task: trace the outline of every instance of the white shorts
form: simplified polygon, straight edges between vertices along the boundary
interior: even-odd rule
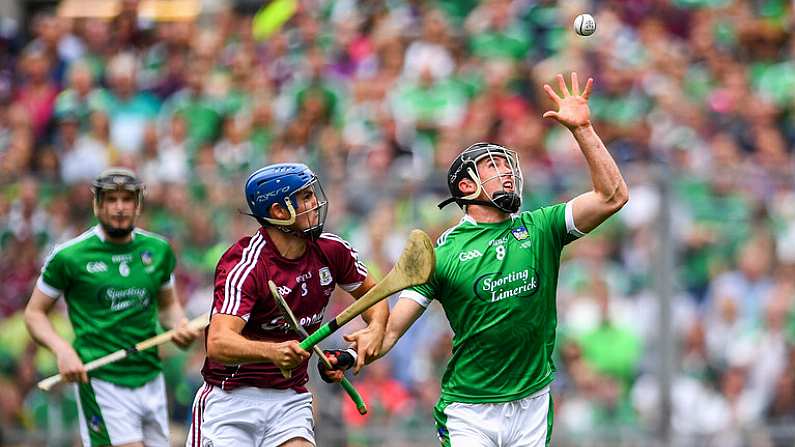
[[[247,387],[226,391],[206,383],[197,393],[194,401],[192,422],[185,447],[249,447],[276,447],[291,439],[302,438],[315,445],[311,393],[297,393],[292,390],[283,390]]]
[[[87,384],[73,384],[77,399],[81,439],[85,447],[117,445],[135,442],[142,442],[148,447],[169,447],[168,416],[164,379],[162,373],[139,388],[129,388],[116,385],[93,377]]]
[[[502,403],[473,404],[453,402],[443,407],[443,424],[437,423],[441,440],[443,446],[460,447],[545,447],[548,443],[551,432],[552,416],[549,386],[542,390],[523,399]]]

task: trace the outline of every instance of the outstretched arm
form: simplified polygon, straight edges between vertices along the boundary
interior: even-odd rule
[[[354,367],[354,373],[358,373],[363,366],[376,358],[382,344],[389,314],[389,310],[386,299],[374,305],[361,314],[362,318],[368,325],[367,327],[359,330],[345,337],[347,341],[355,341],[356,350],[358,355]],[[360,287],[350,293],[355,299],[359,299],[369,290],[376,285],[376,282],[369,273],[365,280]]]
[[[401,298],[389,312],[389,316],[382,342],[377,352],[372,356],[366,359],[365,364],[368,364],[382,357],[392,349],[399,339],[423,313],[425,308],[412,299]],[[360,343],[361,331],[358,331],[351,334],[343,336],[345,340],[352,343],[356,346]]]
[[[384,340],[381,349],[378,354],[377,358],[382,357],[391,350],[400,338],[422,314],[426,309],[415,301],[407,298],[400,298],[390,313]]]
[[[557,106],[559,111],[548,111],[542,115],[546,118],[553,118],[571,131],[588,163],[593,189],[576,197],[572,202],[572,211],[575,227],[585,234],[595,228],[620,209],[629,200],[628,188],[615,162],[591,124],[589,107],[587,102],[592,89],[593,79],[589,78],[581,94],[576,73],[571,73],[571,93],[567,87],[563,75],[558,74],[557,79],[562,98],[548,85],[544,85],[545,92]]]

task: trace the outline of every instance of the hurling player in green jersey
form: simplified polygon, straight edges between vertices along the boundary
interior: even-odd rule
[[[593,84],[590,78],[581,93],[576,74],[572,73],[570,90],[561,74],[557,76],[560,95],[546,84],[545,91],[557,107],[557,111],[548,111],[542,116],[554,119],[571,131],[588,164],[593,189],[568,201],[531,211],[520,212],[523,181],[517,153],[491,142],[474,144],[462,152],[450,166],[448,184],[452,197],[441,204],[457,203],[466,213],[460,222],[442,235],[436,245],[436,269],[428,283],[405,290],[391,312],[381,354],[387,353],[434,299],[441,304],[453,330],[452,355],[442,380],[441,395],[434,412],[441,445],[455,447],[544,446],[549,444],[552,425],[552,405],[548,387],[554,376],[552,357],[557,319],[556,290],[561,251],[565,245],[593,229],[621,208],[628,201],[628,189],[616,164],[591,125],[588,99]],[[356,343],[356,336],[347,336],[348,341]]]
[[[90,372],[86,372],[85,363],[120,349],[125,349],[157,334],[159,323],[167,329],[177,328],[173,341],[180,347],[187,347],[199,334],[186,326],[187,320],[174,288],[173,272],[176,261],[168,242],[160,236],[134,228],[142,206],[143,185],[131,170],[114,168],[102,172],[92,185],[94,211],[99,224],[73,239],[55,247],[42,268],[42,272],[25,310],[25,320],[32,338],[55,353],[60,374],[69,382],[74,382],[78,400],[81,436],[85,446],[169,446],[165,387],[157,348],[133,353],[123,359]],[[47,315],[63,294],[75,335],[74,343],[70,344],[56,333]]]

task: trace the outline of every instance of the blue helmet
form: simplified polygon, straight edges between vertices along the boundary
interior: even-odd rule
[[[256,171],[249,176],[245,184],[245,194],[247,203],[253,216],[263,225],[272,225],[284,231],[315,240],[322,232],[326,216],[328,202],[318,179],[311,169],[300,163],[281,163],[266,166]],[[310,188],[315,200],[315,203],[308,203],[301,209],[297,193]],[[279,219],[271,216],[271,208],[275,203],[287,209],[291,217],[287,219]],[[300,229],[295,227],[296,222],[302,215],[307,215],[306,228]]]

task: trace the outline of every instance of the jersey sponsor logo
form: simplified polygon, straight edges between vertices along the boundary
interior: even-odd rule
[[[299,324],[304,327],[307,327],[318,324],[322,321],[323,313],[321,312],[311,316],[303,317],[299,320]]]
[[[520,271],[512,271],[508,273],[489,273],[481,276],[475,281],[474,288],[475,295],[482,300],[488,302],[496,302],[507,298],[516,297],[530,297],[537,291],[539,282],[537,274],[533,269],[525,269]]]
[[[107,266],[104,262],[100,261],[94,261],[92,262],[88,262],[86,265],[86,270],[90,273],[96,273],[105,272],[109,271]]]
[[[495,245],[499,245],[506,244],[508,240],[507,237],[504,237],[490,241],[488,245],[490,246]]]
[[[476,249],[471,250],[463,252],[460,252],[458,258],[460,262],[466,262],[479,257],[483,256],[483,253]]]
[[[262,323],[260,326],[263,330],[268,331],[279,331],[287,333],[292,329],[284,316],[279,316],[266,323]]]
[[[263,330],[270,331],[281,331],[286,333],[291,331],[292,329],[286,318],[282,316],[279,316],[266,323],[261,324],[260,326]],[[301,326],[306,328],[321,323],[323,316],[323,312],[309,316],[301,317],[298,322]]]
[[[132,262],[133,258],[131,254],[124,254],[120,255],[113,255],[111,259],[113,263],[128,263]]]
[[[282,296],[286,296],[290,294],[292,291],[292,289],[286,286],[278,286],[277,288],[279,292]]]
[[[512,235],[519,241],[526,239],[530,236],[527,230],[523,225],[519,227],[511,230]]]
[[[333,280],[330,270],[328,267],[323,267],[318,270],[318,274],[320,279],[320,285],[323,286],[331,284]]]
[[[148,291],[144,288],[134,288],[118,289],[109,287],[100,290],[99,297],[102,302],[106,303],[108,308],[113,311],[119,311],[127,309],[131,307],[147,307],[150,301]]]

